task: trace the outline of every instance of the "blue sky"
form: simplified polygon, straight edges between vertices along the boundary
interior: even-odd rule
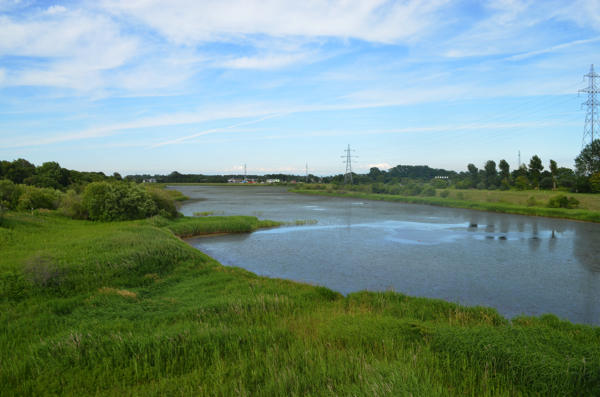
[[[306,163],[311,174],[322,175],[344,173],[342,157],[349,143],[357,156],[354,171],[366,173],[371,166],[386,168],[400,164],[422,165],[463,171],[469,162],[481,167],[487,161],[505,159],[516,169],[519,149],[523,163],[538,154],[546,166],[551,158],[569,168],[581,150],[585,113],[580,106],[588,97],[576,95],[593,62],[600,68],[600,4],[597,0],[561,1],[455,1],[433,0],[403,1],[363,0],[323,1],[246,0],[176,1],[139,0],[57,1],[0,0],[0,159],[26,158],[36,164],[57,160],[64,168],[125,174],[173,172],[215,174],[239,173],[247,163],[248,173],[304,173]]]

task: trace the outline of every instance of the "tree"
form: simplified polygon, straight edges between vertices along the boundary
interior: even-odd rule
[[[479,175],[478,177],[479,171],[478,169],[474,164],[470,163],[467,167],[469,172],[471,175],[471,182],[472,187],[475,187],[479,181]]]
[[[510,167],[507,161],[503,159],[499,162],[498,166],[500,169],[500,176],[502,180],[508,182],[508,180],[510,176]]]
[[[496,165],[495,161],[491,160],[488,160],[485,165],[484,170],[485,168],[486,182],[486,187],[488,187],[491,185],[496,185],[497,173]]]
[[[575,171],[578,176],[583,176],[588,177],[597,172],[600,172],[600,139],[596,139],[589,144],[581,151],[580,155],[575,158],[575,165],[576,171]]]
[[[533,181],[534,187],[538,187],[539,185],[539,180],[540,172],[545,168],[542,164],[542,160],[536,155],[534,155],[530,160],[529,166],[529,170],[531,174]]]
[[[556,161],[552,160],[550,160],[550,166],[549,166],[551,174],[552,174],[553,182],[553,190],[556,190],[556,181],[558,173],[558,169]]]

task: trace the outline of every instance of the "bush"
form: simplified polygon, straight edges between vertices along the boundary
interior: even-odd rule
[[[436,179],[433,185],[437,189],[443,189],[447,187],[448,186],[448,182],[446,180],[440,179]]]
[[[445,198],[449,196],[450,194],[451,193],[447,190],[442,190],[444,191],[440,192],[440,197]]]
[[[559,193],[559,194],[550,197],[547,206],[549,208],[564,208],[569,209],[576,208],[580,203],[575,197],[571,197],[567,198],[564,194]]]
[[[53,210],[59,207],[64,196],[64,193],[51,188],[38,188],[30,186],[23,186],[23,192],[18,199],[17,210],[20,211],[28,211],[32,209],[49,209]]]
[[[500,190],[503,191],[509,190],[510,188],[509,182],[507,180],[503,180],[501,183]]]
[[[24,191],[22,186],[16,184],[9,180],[0,180],[0,203],[5,207],[10,210],[15,210],[18,204],[18,200],[21,195]]]
[[[159,215],[169,219],[177,216],[177,211],[172,197],[164,191],[153,188],[146,189],[134,183],[120,182],[111,183],[105,182],[94,182],[87,186],[82,196],[83,203],[89,214],[90,220],[107,221],[123,221],[148,218],[155,215]]]
[[[495,185],[491,184],[488,188],[488,190],[496,190],[498,189]]]
[[[530,207],[537,206],[541,206],[542,203],[540,201],[536,200],[534,196],[530,196],[526,201],[526,206]]]
[[[63,199],[59,208],[59,212],[63,215],[73,219],[86,220],[89,218],[89,213],[86,207],[83,202],[82,197],[73,190],[69,190]]]
[[[419,195],[422,191],[423,187],[417,183],[413,181],[411,181],[405,186],[401,189],[401,194],[407,196],[415,196]]]
[[[434,187],[432,186],[427,186],[426,188],[421,191],[421,195],[427,197],[431,197],[436,195],[436,191]]]
[[[460,191],[462,192],[458,192],[457,194],[457,198],[460,200],[464,200],[465,199],[464,194],[464,192]]]
[[[36,254],[27,260],[24,265],[23,272],[28,281],[43,288],[54,286],[58,286],[62,284],[67,273],[67,269],[61,269],[56,266],[48,255],[40,254]]]
[[[481,183],[477,184],[477,189],[480,190],[484,190],[486,187],[484,182],[479,182]]]

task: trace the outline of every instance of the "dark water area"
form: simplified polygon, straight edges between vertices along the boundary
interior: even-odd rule
[[[588,223],[537,217],[489,213],[471,210],[295,194],[279,187],[176,187],[193,198],[205,199],[182,205],[181,211],[186,215],[202,211],[224,211],[226,215],[251,215],[263,219],[290,221],[316,219],[317,225],[267,229],[250,233],[188,239],[189,243],[225,265],[241,267],[262,276],[283,278],[323,285],[345,294],[366,289],[376,291],[390,289],[410,295],[437,298],[462,304],[491,306],[507,317],[552,313],[577,323],[600,325],[600,225]]]

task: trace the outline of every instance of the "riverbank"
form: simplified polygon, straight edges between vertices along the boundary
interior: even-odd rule
[[[224,266],[180,240],[177,236],[251,230],[267,225],[253,217],[180,218],[172,222],[161,217],[142,221],[105,223],[69,220],[50,211],[29,213],[8,213],[0,231],[0,381],[3,395],[247,395],[425,395],[440,396],[477,395],[598,395],[600,391],[600,328],[574,324],[551,316],[505,319],[492,308],[466,307],[440,300],[413,297],[391,292],[357,292],[344,297],[328,288],[257,276],[243,269]]]
[[[348,191],[329,191],[323,190],[289,189],[288,191],[295,193],[348,198],[395,202],[430,205],[435,206],[470,209],[484,211],[510,214],[547,217],[582,221],[600,223],[600,212],[582,209],[548,208],[537,206],[529,206],[504,202],[499,199],[497,195],[488,195],[485,202],[483,198],[476,198],[475,194],[469,191],[454,191],[455,194],[463,193],[462,199],[455,196],[446,198],[438,197],[400,196],[394,195],[365,193]],[[538,196],[544,193],[537,193]],[[528,197],[532,196],[531,192]]]

